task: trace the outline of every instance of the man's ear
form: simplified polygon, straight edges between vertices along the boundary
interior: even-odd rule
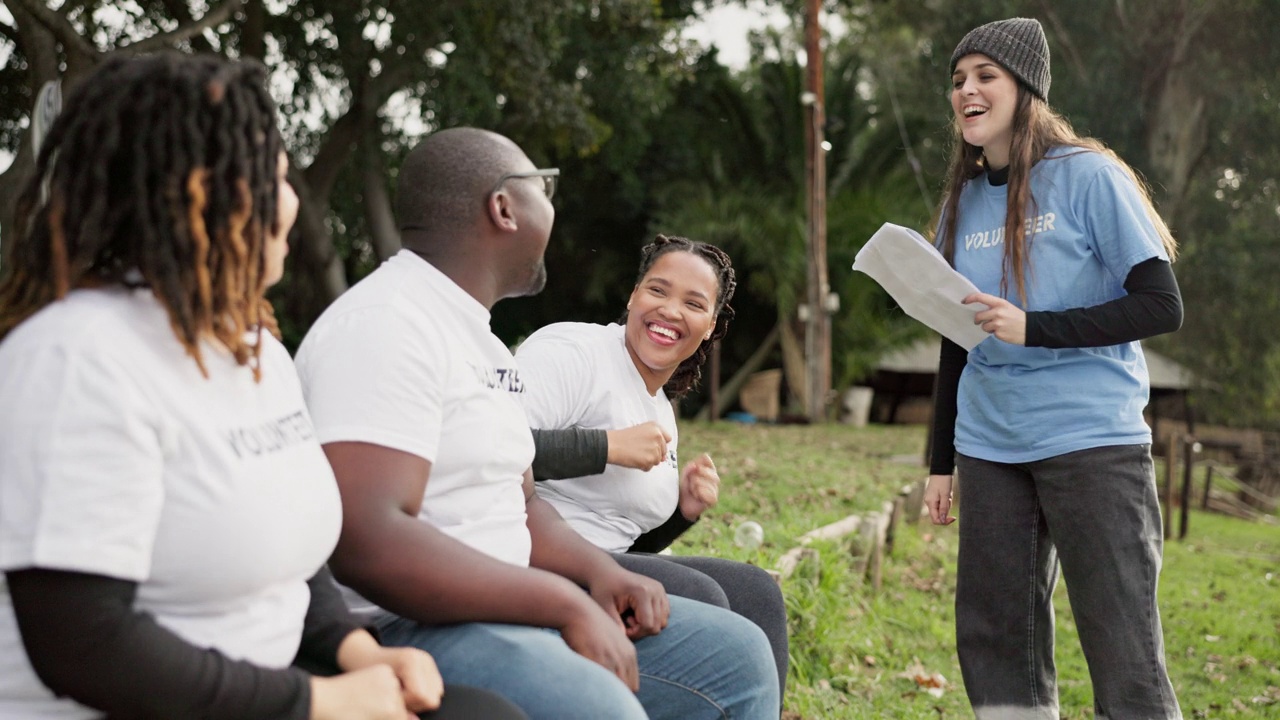
[[[518,222],[515,216],[514,207],[514,199],[504,190],[500,189],[489,196],[487,200],[486,207],[490,221],[499,229],[506,232],[514,232],[518,230]]]

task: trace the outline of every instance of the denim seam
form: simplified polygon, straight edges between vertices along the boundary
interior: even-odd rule
[[[1170,704],[1166,695],[1161,668],[1160,656],[1157,652],[1154,629],[1155,625],[1154,619],[1158,614],[1158,594],[1157,589],[1158,577],[1155,563],[1149,552],[1143,552],[1146,587],[1151,589],[1150,602],[1145,605],[1145,639],[1155,687],[1159,696],[1163,711],[1167,716]],[[1149,450],[1145,450],[1139,463],[1142,467],[1142,475],[1144,479],[1153,476],[1155,469],[1146,467],[1150,460]],[[1150,493],[1144,491],[1140,496],[1140,504],[1150,504]]]
[[[1032,514],[1031,543],[1028,601],[1028,654],[1027,658],[1029,669],[1028,679],[1033,708],[1039,707],[1039,700],[1037,686],[1035,634],[1036,624],[1037,565],[1038,551],[1038,520],[1040,513],[1040,506],[1037,498],[1034,506],[1036,511]]]
[[[723,720],[729,720],[729,716],[722,705],[701,691],[697,689],[676,681],[646,673],[639,673],[640,677],[649,679],[659,682],[677,687],[687,691],[696,696],[700,697],[717,710]]]

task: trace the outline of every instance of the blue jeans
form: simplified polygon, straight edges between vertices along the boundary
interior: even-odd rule
[[[780,696],[785,696],[785,686],[789,665],[789,642],[785,601],[778,585],[769,574],[754,565],[714,557],[663,555],[644,553],[619,553],[612,556],[623,568],[661,582],[668,594],[698,601],[731,610],[755,623],[763,630],[771,645],[777,670]]]
[[[433,655],[446,682],[466,684],[488,689],[511,700],[535,720],[694,720],[707,719],[778,720],[780,709],[776,671],[769,644],[760,627],[731,611],[672,596],[669,624],[660,634],[636,641],[641,690],[634,694],[611,672],[572,651],[554,631],[525,626],[487,623],[428,626],[389,614],[377,620],[383,644],[419,647]]]
[[[1054,655],[1054,614],[1052,600],[1060,560],[1094,692],[1096,717],[1114,720],[1174,720],[1182,717],[1166,668],[1161,624],[1157,603],[1157,582],[1162,560],[1162,527],[1149,444],[1093,448],[1029,463],[1005,464],[958,456],[960,536],[956,606],[957,646],[967,694],[978,720],[1056,720],[1059,716]]]

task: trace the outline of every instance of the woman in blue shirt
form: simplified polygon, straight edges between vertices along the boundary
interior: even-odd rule
[[[1163,538],[1150,449],[1151,433],[1142,415],[1150,391],[1140,340],[1180,327],[1182,304],[1170,265],[1177,247],[1142,183],[1128,166],[1098,141],[1081,137],[1046,104],[1050,81],[1048,44],[1037,20],[1016,18],[981,25],[965,36],[952,55],[952,107],[958,135],[935,239],[944,256],[980,290],[964,300],[984,308],[974,318],[991,336],[968,352],[944,339],[935,409],[934,443],[925,501],[935,524],[949,524],[953,476],[964,478],[956,604],[957,646],[967,693],[978,718],[1058,718],[1052,596],[1060,560],[1093,684],[1098,718],[1181,718],[1166,668],[1156,594]]]

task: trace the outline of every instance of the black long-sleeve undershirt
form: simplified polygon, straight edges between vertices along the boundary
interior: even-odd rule
[[[1182,325],[1183,311],[1180,293],[1170,263],[1158,258],[1151,258],[1136,265],[1131,269],[1124,284],[1127,295],[1093,307],[1054,311],[1036,311],[1026,313],[1026,345],[1030,347],[1066,348],[1101,347],[1136,341],[1177,330]],[[935,391],[930,466],[930,474],[947,475],[954,471],[954,429],[957,412],[956,397],[961,374],[967,361],[967,354],[962,347],[944,338],[942,343]]]
[[[532,465],[535,480],[562,479],[600,474],[606,469],[608,454],[607,430],[572,427],[560,429],[533,429],[536,455]],[[684,517],[677,506],[671,517],[661,525],[642,534],[633,543],[628,552],[656,553],[666,548],[697,522]]]
[[[243,661],[231,659],[216,650],[196,647],[157,623],[151,616],[134,610],[137,583],[93,574],[33,568],[6,572],[6,579],[27,656],[41,681],[56,694],[105,712],[108,718],[163,719],[196,717],[231,720],[279,718],[305,720],[310,712],[310,686],[307,674],[295,668],[268,669]],[[298,659],[335,669],[337,648],[349,633],[362,627],[348,612],[327,569],[322,568],[308,583],[311,597]]]
[[[535,481],[575,478],[602,473],[606,468],[608,456],[607,430],[571,427],[555,429],[533,429],[535,456],[532,466]]]

